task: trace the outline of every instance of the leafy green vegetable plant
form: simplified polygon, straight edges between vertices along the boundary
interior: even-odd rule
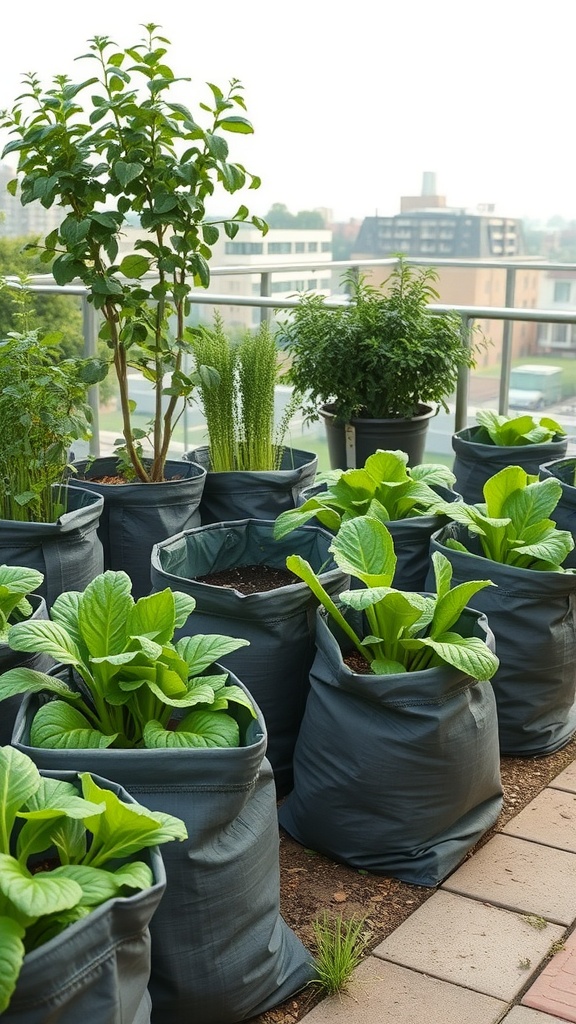
[[[566,435],[564,428],[555,420],[547,416],[537,418],[528,413],[513,417],[503,416],[492,410],[482,409],[477,411],[476,417],[479,428],[475,431],[473,440],[478,443],[491,444],[498,446],[524,446],[534,444],[548,443]]]
[[[498,668],[498,659],[479,637],[464,637],[458,633],[457,622],[477,591],[493,584],[488,580],[466,582],[451,589],[452,568],[445,556],[436,551],[432,556],[437,593],[429,595],[399,591],[392,588],[396,562],[392,538],[384,523],[367,515],[343,523],[330,548],[337,566],[364,584],[364,588],[347,591],[339,595],[340,604],[362,614],[367,622],[369,633],[363,637],[358,634],[337,605],[323,588],[308,562],[295,553],[286,559],[287,567],[307,584],[321,604],[368,663],[372,672],[381,675],[418,671],[444,664],[449,664],[478,679],[489,680]]]
[[[408,456],[405,452],[379,450],[368,457],[363,468],[331,471],[327,476],[327,488],[306,500],[301,506],[281,513],[275,521],[274,532],[275,539],[281,539],[293,530],[314,518],[322,525],[336,533],[342,523],[359,516],[369,515],[384,522],[435,514],[437,510],[444,510],[445,501],[433,488],[433,484],[450,488],[455,481],[455,476],[446,466],[431,463],[408,467]]]
[[[562,567],[562,563],[575,545],[571,533],[557,528],[555,522],[550,518],[562,494],[561,483],[552,477],[542,480],[518,466],[507,466],[484,483],[483,493],[486,502],[476,505],[461,503],[447,504],[444,510],[446,515],[454,521],[467,527],[470,533],[477,536],[484,556],[493,561],[518,567],[546,571],[573,572]],[[452,549],[464,551],[468,550],[464,544],[454,538],[448,538],[444,543]]]
[[[26,621],[10,627],[8,641],[13,650],[46,653],[68,669],[68,679],[23,667],[12,669],[0,676],[0,700],[21,692],[50,694],[54,697],[37,710],[30,729],[30,742],[35,746],[53,748],[135,748],[237,746],[241,743],[241,725],[256,715],[252,704],[240,686],[226,685],[228,673],[213,668],[217,659],[247,644],[246,640],[207,634],[183,638],[172,644],[175,630],[184,624],[196,604],[192,597],[169,589],[133,601],[130,578],[123,572],[108,571],[95,578],[82,593],[66,592],[59,596],[50,610],[51,621]]]
[[[365,276],[349,271],[344,276],[344,283],[350,294],[350,304],[336,309],[325,306],[323,297],[309,293],[303,294],[293,313],[281,323],[278,340],[288,351],[291,360],[286,379],[295,386],[307,419],[318,420],[318,405],[331,403],[338,422],[347,422],[353,417],[382,418],[412,418],[422,403],[440,404],[447,409],[446,402],[455,389],[460,368],[475,366],[473,348],[457,314],[450,312],[433,314],[426,307],[440,298],[433,285],[438,275],[433,268],[414,269],[402,257],[380,290],[368,284]]]
[[[101,336],[108,344],[119,385],[125,458],[136,478],[144,482],[162,481],[172,432],[186,404],[193,396],[196,380],[185,372],[184,355],[190,351],[186,326],[192,285],[209,285],[209,260],[221,227],[231,239],[250,212],[242,204],[231,218],[211,219],[205,208],[218,188],[230,194],[261,184],[239,164],[230,162],[226,133],[252,134],[251,123],[237,112],[246,110],[240,82],[233,79],[227,92],[210,83],[211,103],[200,102],[200,121],[180,99],[183,79],[176,76],[166,61],[168,42],[152,23],[145,26],[145,40],[123,50],[108,36],[96,36],[89,41],[89,52],[78,59],[92,64],[96,73],[75,84],[66,75],[57,75],[46,92],[35,73],[24,76],[24,91],[11,110],[0,114],[0,124],[13,135],[2,155],[18,152],[22,203],[38,200],[47,208],[58,202],[66,213],[60,227],[45,238],[43,253],[59,285],[78,278],[87,286],[88,298],[103,316]],[[135,369],[154,385],[155,416],[147,431],[133,426],[127,375]],[[119,238],[124,226],[136,223],[142,228],[133,253],[118,260]],[[143,456],[142,439],[148,436],[154,453],[150,465]],[[263,231],[268,228],[262,220],[252,216],[252,223]],[[19,183],[14,179],[7,188],[15,195]],[[208,114],[208,127],[200,124]]]
[[[246,332],[237,343],[226,334],[221,316],[216,312],[213,329],[198,327],[191,342],[199,376],[199,392],[208,431],[211,469],[217,472],[236,470],[272,470],[280,467],[284,450],[283,444],[292,410],[290,403],[276,430],[274,424],[274,407],[275,387],[280,377],[277,345],[268,324],[263,322],[256,333]]]
[[[27,596],[39,587],[43,581],[43,574],[36,570],[25,567],[8,565],[0,565],[0,643],[7,643],[9,629],[11,625],[26,619],[34,613],[31,603],[27,600]]]
[[[91,437],[91,411],[86,399],[87,388],[101,379],[107,371],[106,363],[99,359],[59,359],[57,348],[61,335],[57,333],[40,337],[37,331],[13,333],[0,343],[0,422],[2,426],[2,443],[0,447],[0,518],[26,522],[55,522],[65,510],[66,490],[63,486],[67,472],[69,450],[74,441]]]
[[[109,899],[152,886],[153,878],[149,865],[132,857],[144,849],[173,840],[184,840],[188,834],[181,820],[166,813],[150,811],[136,803],[126,804],[112,791],[100,787],[88,773],[79,773],[81,793],[73,783],[42,776],[30,758],[12,746],[0,747],[0,940],[2,969],[0,973],[0,1014],[8,1008],[26,954],[42,945]]]

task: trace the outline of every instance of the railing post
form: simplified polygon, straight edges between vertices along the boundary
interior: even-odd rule
[[[97,314],[92,304],[87,301],[87,296],[83,294],[82,299],[84,354],[86,358],[95,357],[97,353]],[[90,455],[99,456],[100,452],[99,407],[99,387],[97,383],[88,389],[87,401],[92,413],[92,434],[89,444]]]
[[[502,346],[502,360],[500,380],[499,403],[499,413],[505,417],[508,413],[508,405],[509,387],[512,357],[512,340],[513,322],[505,319],[503,323]],[[506,308],[513,308],[516,278],[516,268],[508,267],[506,271],[506,281],[505,304]]]
[[[272,292],[271,285],[271,272],[262,272],[260,276],[260,293],[261,297],[271,297]],[[270,321],[272,316],[272,311],[270,307],[262,306],[260,309],[260,321],[263,322]]]
[[[455,405],[455,432],[464,429],[467,425],[467,418],[469,391],[470,370],[466,365],[459,368],[456,388]],[[466,347],[470,348],[471,344],[471,331],[472,319],[465,314],[461,314],[461,336]]]

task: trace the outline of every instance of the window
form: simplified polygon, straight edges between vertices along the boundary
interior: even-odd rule
[[[331,252],[331,243],[329,242],[322,242],[321,245],[321,250],[323,253],[327,253]]]
[[[232,242],[228,241],[225,246],[225,251],[226,255],[259,255],[263,253],[263,244],[260,242]]]
[[[553,302],[566,303],[570,301],[571,289],[571,283],[568,281],[554,281],[554,291]]]
[[[552,343],[559,345],[568,345],[568,325],[556,323],[552,325]]]
[[[295,245],[295,253],[304,253],[305,251],[305,243],[303,242],[296,242]]]
[[[292,246],[291,242],[269,242],[267,250],[268,254],[290,254],[292,251]]]
[[[307,251],[310,252],[314,252],[314,253],[318,251],[318,243],[316,242],[308,242],[308,246]]]

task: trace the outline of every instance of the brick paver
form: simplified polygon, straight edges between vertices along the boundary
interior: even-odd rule
[[[576,762],[574,762],[565,769],[549,784],[550,788],[563,789],[576,793]]]
[[[548,787],[544,790],[514,818],[501,829],[502,833],[517,836],[535,842],[576,853],[576,793],[568,792]]]
[[[576,1022],[576,935],[572,934],[564,943],[564,948],[557,952],[552,958],[523,997],[522,1004],[547,1012],[568,1021]]]

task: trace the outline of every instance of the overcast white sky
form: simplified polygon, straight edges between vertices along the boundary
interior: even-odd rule
[[[157,22],[172,43],[168,60],[176,74],[193,77],[184,99],[191,106],[208,97],[202,84],[209,79],[224,88],[232,77],[242,80],[254,137],[229,136],[231,156],[263,179],[262,189],[249,194],[251,211],[263,215],[274,201],[285,203],[292,212],[322,206],[331,208],[337,220],[398,212],[400,196],[420,193],[423,170],[436,171],[439,191],[451,205],[475,207],[480,203],[495,203],[499,214],[545,218],[557,214],[576,219],[575,128],[576,0],[353,0],[284,0],[209,0],[205,2],[142,0],[27,0],[3,5],[0,74],[0,107],[10,107],[20,90],[22,73],[36,70],[48,86],[54,73],[69,73],[76,81],[86,73],[72,59],[86,51],[86,41],[95,34],[111,35],[121,46],[140,41],[142,22]]]

